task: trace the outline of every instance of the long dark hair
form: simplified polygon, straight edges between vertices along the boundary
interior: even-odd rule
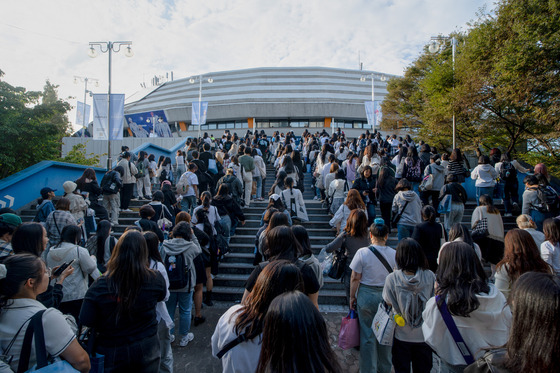
[[[283,159],[282,166],[283,168],[284,166],[284,171],[288,174],[295,172],[294,164],[292,159],[290,155],[286,154]]]
[[[94,181],[97,181],[96,175],[95,171],[91,168],[86,168],[80,178],[79,178],[74,182],[76,183],[78,188],[81,189],[86,182],[86,179],[90,179]]]
[[[560,312],[560,279],[555,275],[541,273],[529,272],[520,276],[513,287],[511,300],[514,300],[511,305],[513,316],[509,339],[506,345],[507,353],[506,368],[512,373],[527,373],[556,372],[560,371],[560,327],[558,316]]]
[[[323,317],[306,295],[298,291],[280,294],[273,300],[268,309],[264,324],[263,339],[259,360],[256,373],[272,372],[314,372],[337,373],[342,371],[335,355],[331,347],[326,324]]]
[[[307,231],[303,226],[299,225],[295,225],[291,227],[291,228],[294,235],[301,246],[301,255],[303,256],[308,255],[312,255],[313,253],[311,247],[311,245],[309,235]]]
[[[267,264],[257,279],[253,289],[245,301],[245,307],[239,310],[236,317],[234,329],[237,335],[243,334],[244,330],[247,334],[248,339],[252,339],[262,333],[264,318],[267,312],[269,306],[273,299],[284,292],[296,290],[303,290],[303,279],[300,270],[293,264],[286,260],[278,260]]]
[[[35,284],[35,288],[41,283],[44,272],[44,262],[37,256],[30,254],[19,254],[6,257],[3,262],[6,268],[6,277],[0,280],[0,310],[4,308],[7,304],[20,290],[22,286],[27,280],[31,278],[36,280]]]
[[[96,253],[97,263],[104,263],[105,243],[110,234],[111,228],[111,224],[108,220],[104,220],[99,222],[96,234],[96,249],[97,249]]]
[[[160,244],[158,236],[152,231],[148,231],[143,233],[145,239],[147,244],[148,254],[148,259],[157,262],[163,263],[163,260],[159,251],[159,244]]]
[[[34,222],[26,222],[19,226],[13,234],[11,242],[12,248],[15,254],[21,254],[28,253],[36,256],[40,256],[44,250],[43,235],[44,229],[42,224]]]
[[[149,269],[148,252],[146,241],[141,232],[133,230],[129,230],[124,233],[117,242],[107,266],[107,270],[106,274],[108,282],[109,288],[117,297],[120,300],[117,305],[117,319],[126,313],[130,313],[142,286],[146,282],[152,280],[156,277],[156,272]]]
[[[266,244],[266,250],[264,253],[267,258],[271,261],[279,259],[285,259],[293,262],[300,256],[302,251],[301,246],[297,241],[290,227],[284,225],[275,227],[267,231],[265,240]],[[269,227],[274,219],[277,213],[275,213],[272,218]]]
[[[479,293],[489,293],[490,289],[486,274],[474,250],[467,243],[458,241],[449,243],[441,250],[439,264],[436,274],[436,280],[438,284],[436,294],[440,295],[438,305],[442,304],[443,300],[446,300],[450,313],[457,316],[469,317],[467,316],[479,307],[480,303],[476,296]]]

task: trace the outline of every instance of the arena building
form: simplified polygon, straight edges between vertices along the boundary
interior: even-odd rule
[[[301,134],[306,127],[311,131],[324,128],[343,128],[346,134],[353,137],[371,128],[367,121],[364,102],[372,100],[372,77],[374,77],[375,102],[382,101],[387,93],[387,81],[392,75],[371,71],[318,67],[279,67],[275,68],[257,68],[207,73],[203,75],[166,82],[142,98],[125,106],[125,135],[141,137],[147,137],[147,132],[137,133],[139,121],[150,124],[145,130],[155,132],[158,122],[168,122],[170,136],[177,137],[197,136],[198,126],[191,124],[192,102],[198,102],[200,92],[203,102],[208,102],[206,123],[199,128],[203,132],[221,134],[226,129],[242,134],[248,130],[263,129],[270,134],[276,130],[283,132],[293,130],[296,135]]]

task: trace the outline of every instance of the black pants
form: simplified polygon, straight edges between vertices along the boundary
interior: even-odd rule
[[[160,360],[160,346],[157,335],[145,338],[129,344],[121,344],[111,347],[100,345],[97,347],[96,352],[105,356],[105,361],[104,370],[106,373],[117,372],[145,372],[147,373],[158,372]]]
[[[73,316],[77,322],[79,320],[79,316],[83,301],[83,299],[77,299],[79,300],[68,301],[64,302],[61,302],[58,308],[63,314],[69,314]],[[80,275],[81,277],[81,274],[77,274]]]
[[[131,184],[123,184],[123,186],[120,192],[120,195],[121,209],[125,210],[129,208],[130,200],[132,199],[134,184],[130,183]]]
[[[380,206],[381,216],[382,217],[384,221],[386,226],[389,227],[389,234],[391,231],[391,216],[392,210],[391,212],[392,206],[392,202],[380,202]]]
[[[100,220],[107,220],[108,218],[108,213],[106,209],[97,201],[91,201],[90,206],[90,208],[94,210],[95,212],[95,216]]]
[[[413,373],[429,373],[432,368],[432,349],[427,344],[422,342],[420,343],[407,342],[401,341],[394,337],[392,349],[392,361],[395,373],[410,373],[410,365],[412,364]]]
[[[429,201],[431,197],[431,199],[432,205],[437,213],[438,208],[439,204],[439,191],[437,190],[428,190],[430,191],[426,191],[420,192],[421,201],[424,206],[429,204]]]

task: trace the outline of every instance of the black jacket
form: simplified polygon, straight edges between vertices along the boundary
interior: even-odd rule
[[[467,192],[461,184],[457,183],[450,183],[443,186],[440,192],[439,196],[439,200],[443,199],[445,195],[450,194],[452,197],[452,202],[460,202],[465,204],[467,200]]]
[[[225,197],[217,196],[213,199],[211,204],[217,208],[220,216],[225,216],[226,214],[230,216],[232,222],[236,220],[245,221],[245,218],[241,208],[237,202],[229,195]]]
[[[361,177],[361,178],[356,179],[352,188],[358,190],[365,204],[366,202],[363,193],[364,191],[368,192],[369,199],[371,203],[375,204],[376,202],[375,195],[373,191],[375,187],[376,183],[376,178],[372,177],[365,179]]]
[[[106,195],[114,194],[118,193],[118,192],[122,187],[123,186],[122,179],[120,175],[117,171],[111,170],[106,173],[103,177],[101,181],[101,187],[103,194],[108,194]],[[113,193],[109,191],[109,187],[113,182],[115,183],[117,187],[117,191]]]
[[[149,231],[153,232],[157,235],[160,242],[164,242],[164,237],[163,233],[159,227],[158,228],[157,223],[151,220],[147,219],[139,219],[138,224],[141,228],[143,232]]]

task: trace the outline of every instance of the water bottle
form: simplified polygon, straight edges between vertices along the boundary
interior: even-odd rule
[[[401,314],[395,314],[394,313],[393,318],[395,322],[398,326],[403,327],[405,324],[405,320],[402,316]]]

